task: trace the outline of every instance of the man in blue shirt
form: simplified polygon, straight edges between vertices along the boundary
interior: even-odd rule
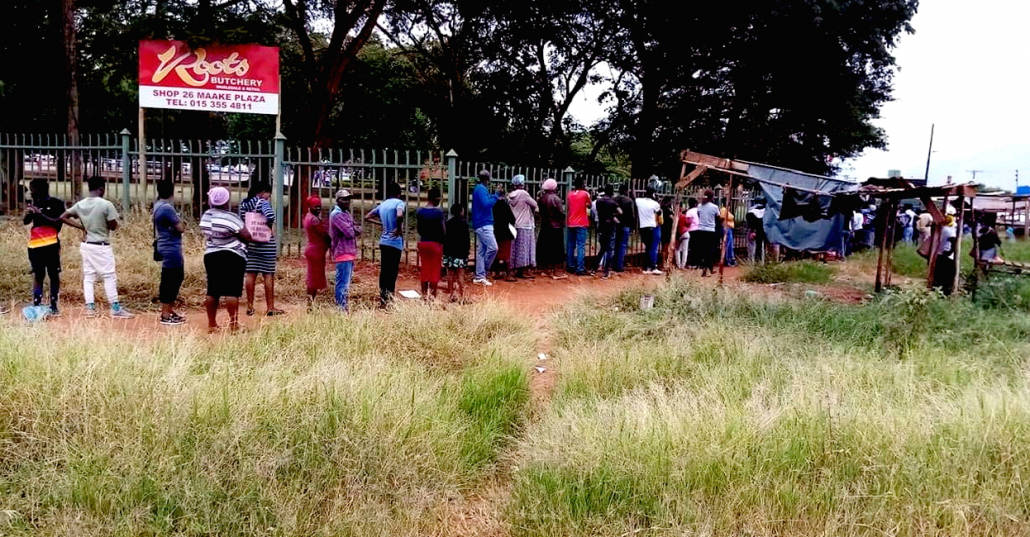
[[[486,279],[486,273],[492,265],[498,251],[498,247],[494,233],[494,227],[493,208],[499,199],[497,195],[489,192],[489,184],[492,176],[488,171],[484,170],[478,173],[479,184],[474,188],[472,198],[471,222],[477,240],[475,277],[472,283],[491,287],[491,282]]]
[[[401,230],[401,225],[406,209],[406,203],[400,199],[401,191],[400,187],[397,183],[389,182],[386,186],[385,195],[386,199],[365,216],[365,221],[380,222],[383,228],[380,241],[381,261],[381,268],[379,282],[381,306],[385,307],[392,301],[395,290],[403,244],[403,234]]]

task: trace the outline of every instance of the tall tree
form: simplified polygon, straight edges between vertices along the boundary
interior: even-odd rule
[[[327,147],[332,141],[327,135],[330,115],[339,95],[344,75],[370,37],[386,4],[386,0],[356,0],[352,1],[326,0],[311,5],[305,0],[283,0],[286,19],[300,44],[306,79],[309,83],[309,115],[304,123],[308,127],[312,143],[317,147]],[[324,47],[317,49],[311,36],[313,24],[322,17],[332,20],[332,30]]]

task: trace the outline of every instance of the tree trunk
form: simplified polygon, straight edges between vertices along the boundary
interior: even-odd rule
[[[652,76],[653,72],[645,61],[640,82],[642,87],[641,94],[642,98],[640,111],[638,115],[631,158],[631,176],[640,179],[645,178],[652,174],[655,168],[654,164],[654,137],[657,126],[657,112],[660,90],[657,76]]]

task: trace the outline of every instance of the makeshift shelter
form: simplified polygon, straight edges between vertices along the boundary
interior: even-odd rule
[[[860,185],[856,183],[759,163],[721,158],[690,151],[684,151],[680,154],[684,173],[676,188],[683,189],[709,169],[729,174],[731,186],[734,177],[756,184],[760,188],[766,199],[766,209],[763,221],[763,228],[769,241],[795,250],[810,251],[825,251],[839,249],[842,241],[846,215],[834,207],[836,194],[856,191]],[[693,165],[694,169],[690,174],[686,174],[686,165]]]
[[[862,200],[880,199],[885,228],[880,239],[875,287],[877,292],[890,283],[896,221],[893,217],[903,199],[919,199],[934,218],[935,225],[931,237],[931,252],[937,252],[941,227],[945,221],[945,208],[949,202],[961,198],[958,224],[961,229],[969,201],[976,197],[977,190],[973,184],[946,185],[933,187],[915,185],[901,178],[881,179],[872,178],[861,184],[758,163],[722,158],[685,150],[680,153],[683,166],[680,180],[675,186],[679,192],[707,171],[712,170],[728,174],[730,186],[735,178],[756,183],[766,196],[767,206],[763,223],[764,230],[770,241],[798,250],[823,251],[840,248],[846,219]],[[927,285],[932,287],[937,255],[929,256]],[[957,283],[961,233],[956,248],[956,287]],[[944,199],[940,207],[933,200],[934,196]],[[688,175],[688,164],[694,167]]]
[[[993,213],[997,215],[997,223],[1012,227],[1016,230],[1022,229],[1024,237],[1030,237],[1030,199],[1030,195],[1013,195],[1005,193],[999,194],[990,193],[981,194],[974,200],[973,207],[977,213]]]

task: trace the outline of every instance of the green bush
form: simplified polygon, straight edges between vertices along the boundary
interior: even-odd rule
[[[741,279],[746,282],[757,283],[791,283],[789,282],[824,284],[830,282],[835,271],[834,268],[824,263],[819,263],[807,260],[802,261],[766,264],[757,264],[747,267]]]

